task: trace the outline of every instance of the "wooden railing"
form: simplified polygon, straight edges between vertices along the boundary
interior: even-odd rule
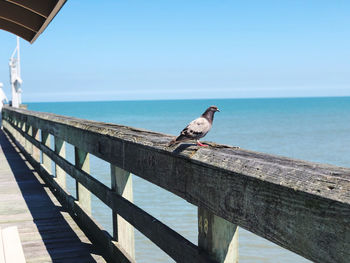
[[[107,260],[118,262],[134,262],[133,228],[129,224],[136,228],[177,262],[238,262],[238,248],[237,229],[238,225],[289,250],[315,262],[350,262],[350,169],[302,161],[244,150],[212,143],[210,147],[199,147],[192,145],[181,145],[176,148],[166,147],[172,136],[129,127],[19,109],[3,107],[3,125],[6,132],[19,144],[27,158],[56,194],[61,202],[70,212],[91,240],[102,246]],[[198,207],[198,247],[177,233],[132,203],[132,190],[130,172],[177,195]],[[113,210],[113,236],[107,234],[91,216],[91,193],[96,196]],[[107,187],[89,174],[89,152],[111,164],[111,188]],[[66,191],[65,178],[66,173],[74,178],[77,183],[76,199]],[[65,141],[75,146],[75,164],[71,163],[65,159]],[[50,136],[54,136],[54,151],[50,147]],[[51,172],[51,159],[55,163],[56,173]]]

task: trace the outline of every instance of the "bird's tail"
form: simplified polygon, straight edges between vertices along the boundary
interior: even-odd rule
[[[178,142],[176,137],[175,139],[171,140],[168,145],[168,147],[174,146],[175,145],[179,143],[179,140]]]
[[[189,138],[181,134],[182,135],[180,135],[176,138],[171,141],[170,142],[168,145],[168,147],[176,145],[185,141],[189,140]]]

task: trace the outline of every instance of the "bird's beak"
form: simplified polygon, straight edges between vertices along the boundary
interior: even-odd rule
[[[220,112],[220,110],[218,109],[215,111]]]

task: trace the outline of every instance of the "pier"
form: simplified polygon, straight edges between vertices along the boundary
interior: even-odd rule
[[[200,147],[190,144],[183,144],[174,148],[166,147],[172,136],[120,125],[98,122],[4,106],[2,111],[4,132],[1,136],[1,203],[1,226],[17,226],[27,262],[35,255],[43,255],[46,261],[67,250],[66,255],[77,251],[89,261],[134,262],[134,227],[177,262],[238,262],[238,225],[287,249],[315,262],[350,262],[350,169],[328,165],[295,160],[283,157],[249,151],[235,147],[210,143],[210,147]],[[198,246],[193,244],[182,236],[132,203],[132,176],[138,176],[180,197],[198,207]],[[95,195],[113,211],[113,234],[107,233],[91,215],[91,195]],[[90,153],[109,163],[111,168],[111,187],[107,186],[90,175],[89,162]],[[71,163],[66,159],[65,146],[66,142],[74,146],[75,163]],[[76,193],[69,193],[66,186],[66,176],[76,179]],[[34,245],[29,239],[35,240],[40,245]],[[52,136],[55,144],[50,144]]]
[[[0,130],[0,141],[1,145],[0,152],[0,228],[5,229],[10,226],[14,226],[18,228],[22,247],[25,255],[26,262],[48,262],[53,261],[76,262],[105,262],[98,248],[92,244],[86,236],[79,228],[67,211],[58,201],[48,187],[33,169],[9,138],[4,132]]]

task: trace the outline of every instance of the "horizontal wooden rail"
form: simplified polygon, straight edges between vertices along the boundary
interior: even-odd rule
[[[20,144],[9,130],[8,127],[4,127],[6,132],[22,151],[26,158],[37,172],[41,175],[44,181],[54,192],[57,198],[63,206],[67,208],[77,222],[79,226],[88,231],[83,231],[87,234],[88,238],[98,245],[105,252],[104,257],[111,262],[125,262],[123,263],[135,262],[117,243],[113,241],[112,237],[91,217],[87,213],[76,200],[75,198],[68,193],[53,179],[52,175],[47,170],[44,165],[42,165],[23,149],[25,148]],[[12,126],[13,129],[19,131],[18,127]],[[46,147],[42,143],[41,147]]]
[[[114,192],[108,187],[103,184],[89,174],[80,169],[78,169],[65,159],[56,154],[54,151],[16,127],[13,127],[23,136],[35,146],[41,150],[62,169],[74,178],[115,212],[122,216],[124,218],[170,256],[178,262],[211,262],[206,256],[199,253],[197,246],[196,246],[173,230],[156,219],[135,205]]]
[[[124,126],[91,121],[45,113],[4,107],[3,112],[4,119],[23,122],[61,139],[112,164],[141,177],[230,222],[237,224],[254,233],[316,262],[350,262],[350,169],[296,160],[214,144],[207,148],[199,148],[193,145],[180,145],[177,149],[166,147],[171,138],[171,136]],[[133,205],[105,189],[100,199],[105,201],[113,209],[123,214],[136,227],[138,218],[141,216]],[[100,185],[92,177],[73,169],[72,173],[84,186],[95,185],[90,190]],[[36,144],[40,149],[61,165],[67,172],[71,168],[47,147]],[[35,143],[28,134],[26,138]],[[161,222],[153,231],[162,226]],[[157,238],[152,238],[155,243]]]

